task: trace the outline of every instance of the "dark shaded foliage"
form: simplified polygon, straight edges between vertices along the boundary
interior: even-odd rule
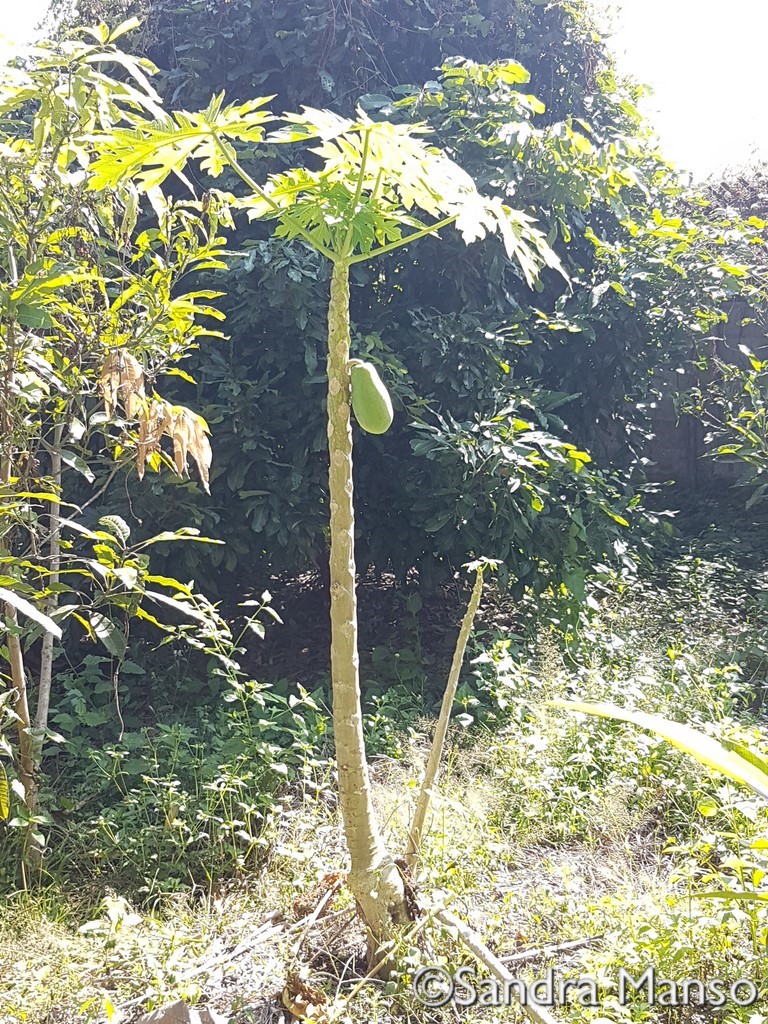
[[[581,3],[534,4],[529,0],[488,3],[296,2],[142,0],[147,22],[138,45],[160,65],[167,104],[194,110],[223,88],[231,100],[275,93],[274,110],[315,103],[349,114],[359,99],[372,116],[429,122],[441,144],[487,188],[528,211],[556,243],[571,283],[550,272],[532,293],[493,241],[466,248],[457,238],[425,239],[372,269],[359,264],[353,282],[354,355],[376,362],[396,401],[395,427],[383,438],[360,437],[356,464],[360,565],[440,577],[474,554],[502,558],[521,581],[543,586],[554,576],[576,583],[586,562],[611,553],[633,506],[657,370],[688,358],[692,334],[706,335],[720,316],[719,303],[739,285],[723,264],[721,232],[697,197],[687,194],[650,144],[634,106],[635,90],[619,81]],[[266,567],[291,572],[326,559],[324,372],[326,266],[298,243],[268,242],[263,229],[250,227],[232,240],[245,253],[215,285],[225,290],[230,343],[205,348],[188,367],[199,383],[196,397],[214,429],[217,454],[210,499],[174,487],[172,503],[162,480],[135,495],[136,512],[170,525],[193,524],[227,539],[227,548],[212,552],[222,570],[246,580]],[[516,420],[545,433],[549,470],[532,489],[522,469],[523,453],[509,444]],[[622,472],[612,479],[592,464],[554,456],[552,433]],[[518,61],[531,72],[502,75],[457,60],[457,53],[475,62]],[[292,157],[272,151],[252,168],[258,176]],[[81,13],[103,16],[110,5],[93,1]],[[209,551],[203,565],[188,565],[190,573],[210,572]]]
[[[276,94],[275,110],[298,109],[303,103],[351,113],[362,94],[384,92],[405,82],[421,83],[450,56],[460,55],[482,63],[502,57],[517,60],[532,71],[532,89],[545,103],[551,120],[594,113],[597,76],[606,61],[603,46],[586,16],[584,0],[547,4],[523,0],[370,0],[359,4],[349,0],[181,0],[79,0],[79,23],[116,19],[137,13],[146,23],[135,43],[164,70],[168,105],[196,109],[207,103],[211,93],[225,90],[231,100]]]

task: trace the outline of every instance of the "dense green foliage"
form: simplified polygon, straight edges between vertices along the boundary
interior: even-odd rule
[[[142,6],[148,22],[137,42],[164,70],[160,77],[168,102],[192,109],[207,103],[210,89],[225,89],[228,100],[275,92],[275,106],[310,102],[350,114],[358,99],[371,116],[430,123],[439,142],[484,185],[529,211],[554,243],[571,280],[547,273],[535,294],[491,242],[462,253],[454,240],[424,240],[372,270],[361,263],[353,271],[354,356],[375,362],[395,400],[395,425],[383,440],[364,438],[356,471],[360,562],[401,574],[417,565],[423,580],[444,576],[471,555],[497,556],[523,585],[543,586],[566,575],[578,589],[585,564],[612,552],[616,525],[602,510],[607,501],[621,520],[633,521],[649,408],[660,388],[655,372],[687,360],[693,335],[705,336],[722,315],[720,302],[741,288],[738,268],[749,252],[736,229],[725,233],[699,196],[685,189],[651,146],[634,105],[634,88],[620,81],[581,4],[535,5],[523,0],[485,7],[372,4],[361,8],[243,2],[178,5],[155,0]],[[325,566],[324,309],[329,280],[321,259],[300,244],[267,240],[257,227],[240,228],[231,242],[245,253],[215,285],[225,291],[229,343],[205,348],[188,368],[199,384],[196,394],[180,383],[179,397],[201,404],[220,444],[210,500],[190,488],[169,501],[162,481],[138,499],[137,511],[170,527],[189,522],[228,542],[211,557],[228,576]],[[527,489],[528,457],[540,455],[537,438],[544,438],[553,472]],[[186,552],[185,572],[211,574],[210,552]],[[561,443],[594,457],[570,466]],[[266,172],[292,157],[274,148],[266,158]],[[392,35],[406,39],[395,60],[385,42]],[[620,477],[605,479],[608,461]],[[250,170],[265,165],[251,153]],[[470,61],[503,62],[489,69]],[[527,439],[514,424],[530,424]]]
[[[763,244],[755,247],[753,256],[742,265],[742,302],[734,310],[731,318],[732,328],[725,331],[724,336],[699,347],[697,364],[698,380],[681,395],[681,407],[698,418],[708,430],[704,439],[709,456],[741,462],[744,470],[741,481],[747,488],[748,508],[766,495],[765,475],[768,470],[768,365],[765,348],[768,337],[768,255]],[[755,242],[768,240],[768,166],[756,166],[709,184],[707,190],[711,203],[727,227],[740,222],[751,228]],[[737,341],[743,331],[747,343]]]
[[[484,0],[462,3],[455,0],[418,0],[406,6],[393,0],[373,0],[363,5],[291,0],[205,0],[189,3],[172,0],[79,0],[76,17],[81,25],[106,20],[114,23],[132,14],[144,19],[144,28],[132,45],[143,49],[165,73],[168,106],[196,109],[206,104],[211,93],[225,91],[231,100],[245,100],[254,95],[276,95],[275,110],[296,109],[302,104],[351,112],[362,95],[379,93],[408,82],[419,83],[448,57],[460,55],[482,63],[497,57],[513,58],[533,70],[535,92],[547,106],[550,120],[596,112],[599,118],[617,111],[622,100],[596,91],[597,79],[604,66],[605,50],[590,21],[583,0],[542,6],[529,0]]]
[[[94,135],[144,111],[156,117],[159,99],[146,78],[143,64],[118,50],[105,25],[79,39],[38,47],[21,66],[0,68],[0,275],[0,540],[2,619],[0,714],[0,821],[9,821],[1,873],[12,882],[23,851],[44,846],[52,811],[67,812],[66,786],[49,793],[50,769],[59,762],[55,744],[70,742],[64,762],[147,724],[147,715],[121,714],[120,690],[144,675],[143,703],[150,699],[147,645],[185,643],[211,661],[211,697],[238,693],[237,642],[218,610],[189,584],[157,571],[150,558],[156,544],[204,541],[193,528],[161,533],[139,528],[123,502],[122,514],[104,515],[101,497],[111,479],[143,474],[145,465],[187,475],[190,455],[206,487],[210,456],[204,421],[188,408],[166,402],[157,380],[181,373],[176,364],[205,336],[217,333],[199,323],[203,315],[215,321],[214,292],[188,289],[189,275],[221,265],[217,209],[152,195],[152,220],[138,226],[139,196],[132,184],[120,190],[93,187]],[[266,699],[252,687],[242,712],[221,724],[248,748],[249,771],[262,802],[269,802],[271,741],[267,728],[256,738],[247,709],[261,708]],[[224,764],[235,763],[237,752],[223,737],[218,749]],[[111,79],[104,66],[120,66],[127,80]],[[254,617],[245,628],[264,632]],[[289,709],[278,701],[277,718]]]

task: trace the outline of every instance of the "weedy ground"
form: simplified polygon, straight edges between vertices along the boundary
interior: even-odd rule
[[[399,949],[400,977],[362,985],[365,941],[338,873],[345,864],[332,767],[320,758],[308,758],[266,826],[263,856],[236,880],[157,895],[152,901],[105,888],[101,875],[92,885],[56,885],[7,897],[0,911],[0,1022],[127,1021],[177,998],[217,1008],[235,1024],[292,1020],[287,1004],[313,1021],[507,1021],[512,1010],[490,1007],[426,1009],[412,995],[409,982],[420,966],[441,963],[452,969],[472,961],[431,914],[445,904],[479,932],[487,945],[520,977],[537,978],[552,964],[559,974],[598,978],[604,994],[597,1009],[574,1003],[553,1010],[560,1021],[665,1021],[669,1019],[765,1023],[768,809],[761,802],[650,735],[628,726],[571,714],[548,705],[553,698],[601,699],[657,712],[768,752],[768,731],[763,725],[768,661],[768,574],[758,549],[708,528],[691,544],[676,547],[651,573],[603,573],[590,589],[588,613],[566,642],[556,628],[543,625],[531,643],[495,623],[479,628],[459,698],[461,704],[423,853],[418,929]],[[367,715],[376,803],[391,848],[402,849],[431,727],[413,705],[406,733],[379,700]],[[661,978],[751,978],[764,989],[762,1002],[750,1007],[727,1006],[720,1012],[618,1004],[615,983],[620,967],[636,977],[651,964]],[[758,900],[707,898],[714,891],[758,895]],[[389,705],[401,710],[402,692]]]

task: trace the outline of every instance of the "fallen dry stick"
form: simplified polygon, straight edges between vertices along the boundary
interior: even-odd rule
[[[477,933],[447,909],[435,912],[435,918],[448,927],[454,929],[458,936],[474,957],[487,967],[492,975],[505,984],[515,980],[513,975],[482,941]],[[544,1006],[521,1004],[521,1010],[536,1024],[558,1024],[557,1020]],[[509,988],[517,997],[516,986],[510,984]]]
[[[563,952],[573,951],[593,944],[601,940],[604,936],[600,935],[565,942],[560,944],[524,950],[515,954],[499,958],[501,963],[505,964],[516,963],[522,963],[537,959],[544,956],[551,956]]]
[[[293,949],[293,958],[297,956],[310,930],[319,919],[328,903],[333,899],[341,887],[344,881],[344,877],[339,875],[329,887],[320,900],[315,908],[309,916],[306,925]]]

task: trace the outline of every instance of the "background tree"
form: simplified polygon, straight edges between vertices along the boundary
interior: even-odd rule
[[[143,601],[182,609],[183,585],[149,572],[146,541],[129,544],[130,529],[120,516],[102,518],[98,503],[110,482],[150,463],[156,470],[165,464],[181,475],[191,455],[206,487],[211,454],[204,421],[189,409],[169,403],[158,394],[154,381],[162,374],[184,373],[175,366],[207,332],[197,317],[221,315],[208,304],[213,293],[180,288],[187,274],[217,265],[221,241],[214,209],[201,217],[198,205],[166,203],[159,193],[152,194],[156,223],[137,231],[138,193],[131,187],[121,195],[87,188],[87,167],[93,155],[92,132],[105,131],[131,114],[160,112],[159,99],[146,78],[143,63],[118,51],[105,26],[88,38],[36,49],[22,67],[5,67],[0,75],[0,290],[0,550],[3,563],[5,656],[16,708],[18,780],[25,807],[20,823],[40,824],[37,802],[42,747],[48,731],[57,637],[70,628],[102,646],[112,658],[116,717],[120,717],[118,682],[131,617],[158,623]],[[104,70],[119,64],[128,79],[120,83]],[[196,536],[190,530],[167,534],[165,540]],[[163,437],[173,446],[173,460],[161,447]],[[39,829],[29,832],[37,845],[43,841]],[[34,666],[35,686],[28,681]]]
[[[606,69],[606,52],[583,0],[543,5],[527,0],[471,0],[466,4],[453,0],[418,0],[405,6],[392,0],[373,0],[363,6],[322,0],[269,2],[246,0],[208,0],[204,3],[175,3],[171,0],[78,0],[76,16],[66,0],[52,6],[69,25],[75,16],[80,23],[117,22],[133,14],[143,19],[143,29],[127,43],[132,50],[145,52],[162,70],[162,90],[169,105],[197,109],[206,104],[211,93],[225,90],[230,98],[244,100],[256,93],[276,95],[275,109],[295,109],[304,103],[352,114],[361,95],[379,93],[406,83],[420,83],[447,58],[460,55],[481,63],[500,58],[514,59],[532,70],[534,90],[548,108],[547,120],[557,121],[568,115],[622,117],[622,98],[599,86],[599,77]]]
[[[707,431],[704,441],[708,454],[718,459],[740,460],[746,472],[741,482],[748,488],[747,508],[764,499],[767,487],[765,480],[768,464],[768,365],[765,350],[768,338],[768,166],[755,165],[707,183],[706,192],[710,203],[727,229],[749,234],[753,243],[736,268],[741,282],[739,301],[734,307],[731,318],[737,326],[750,328],[750,344],[728,345],[726,332],[708,339],[697,350],[697,381],[679,397],[681,409],[701,419]]]

